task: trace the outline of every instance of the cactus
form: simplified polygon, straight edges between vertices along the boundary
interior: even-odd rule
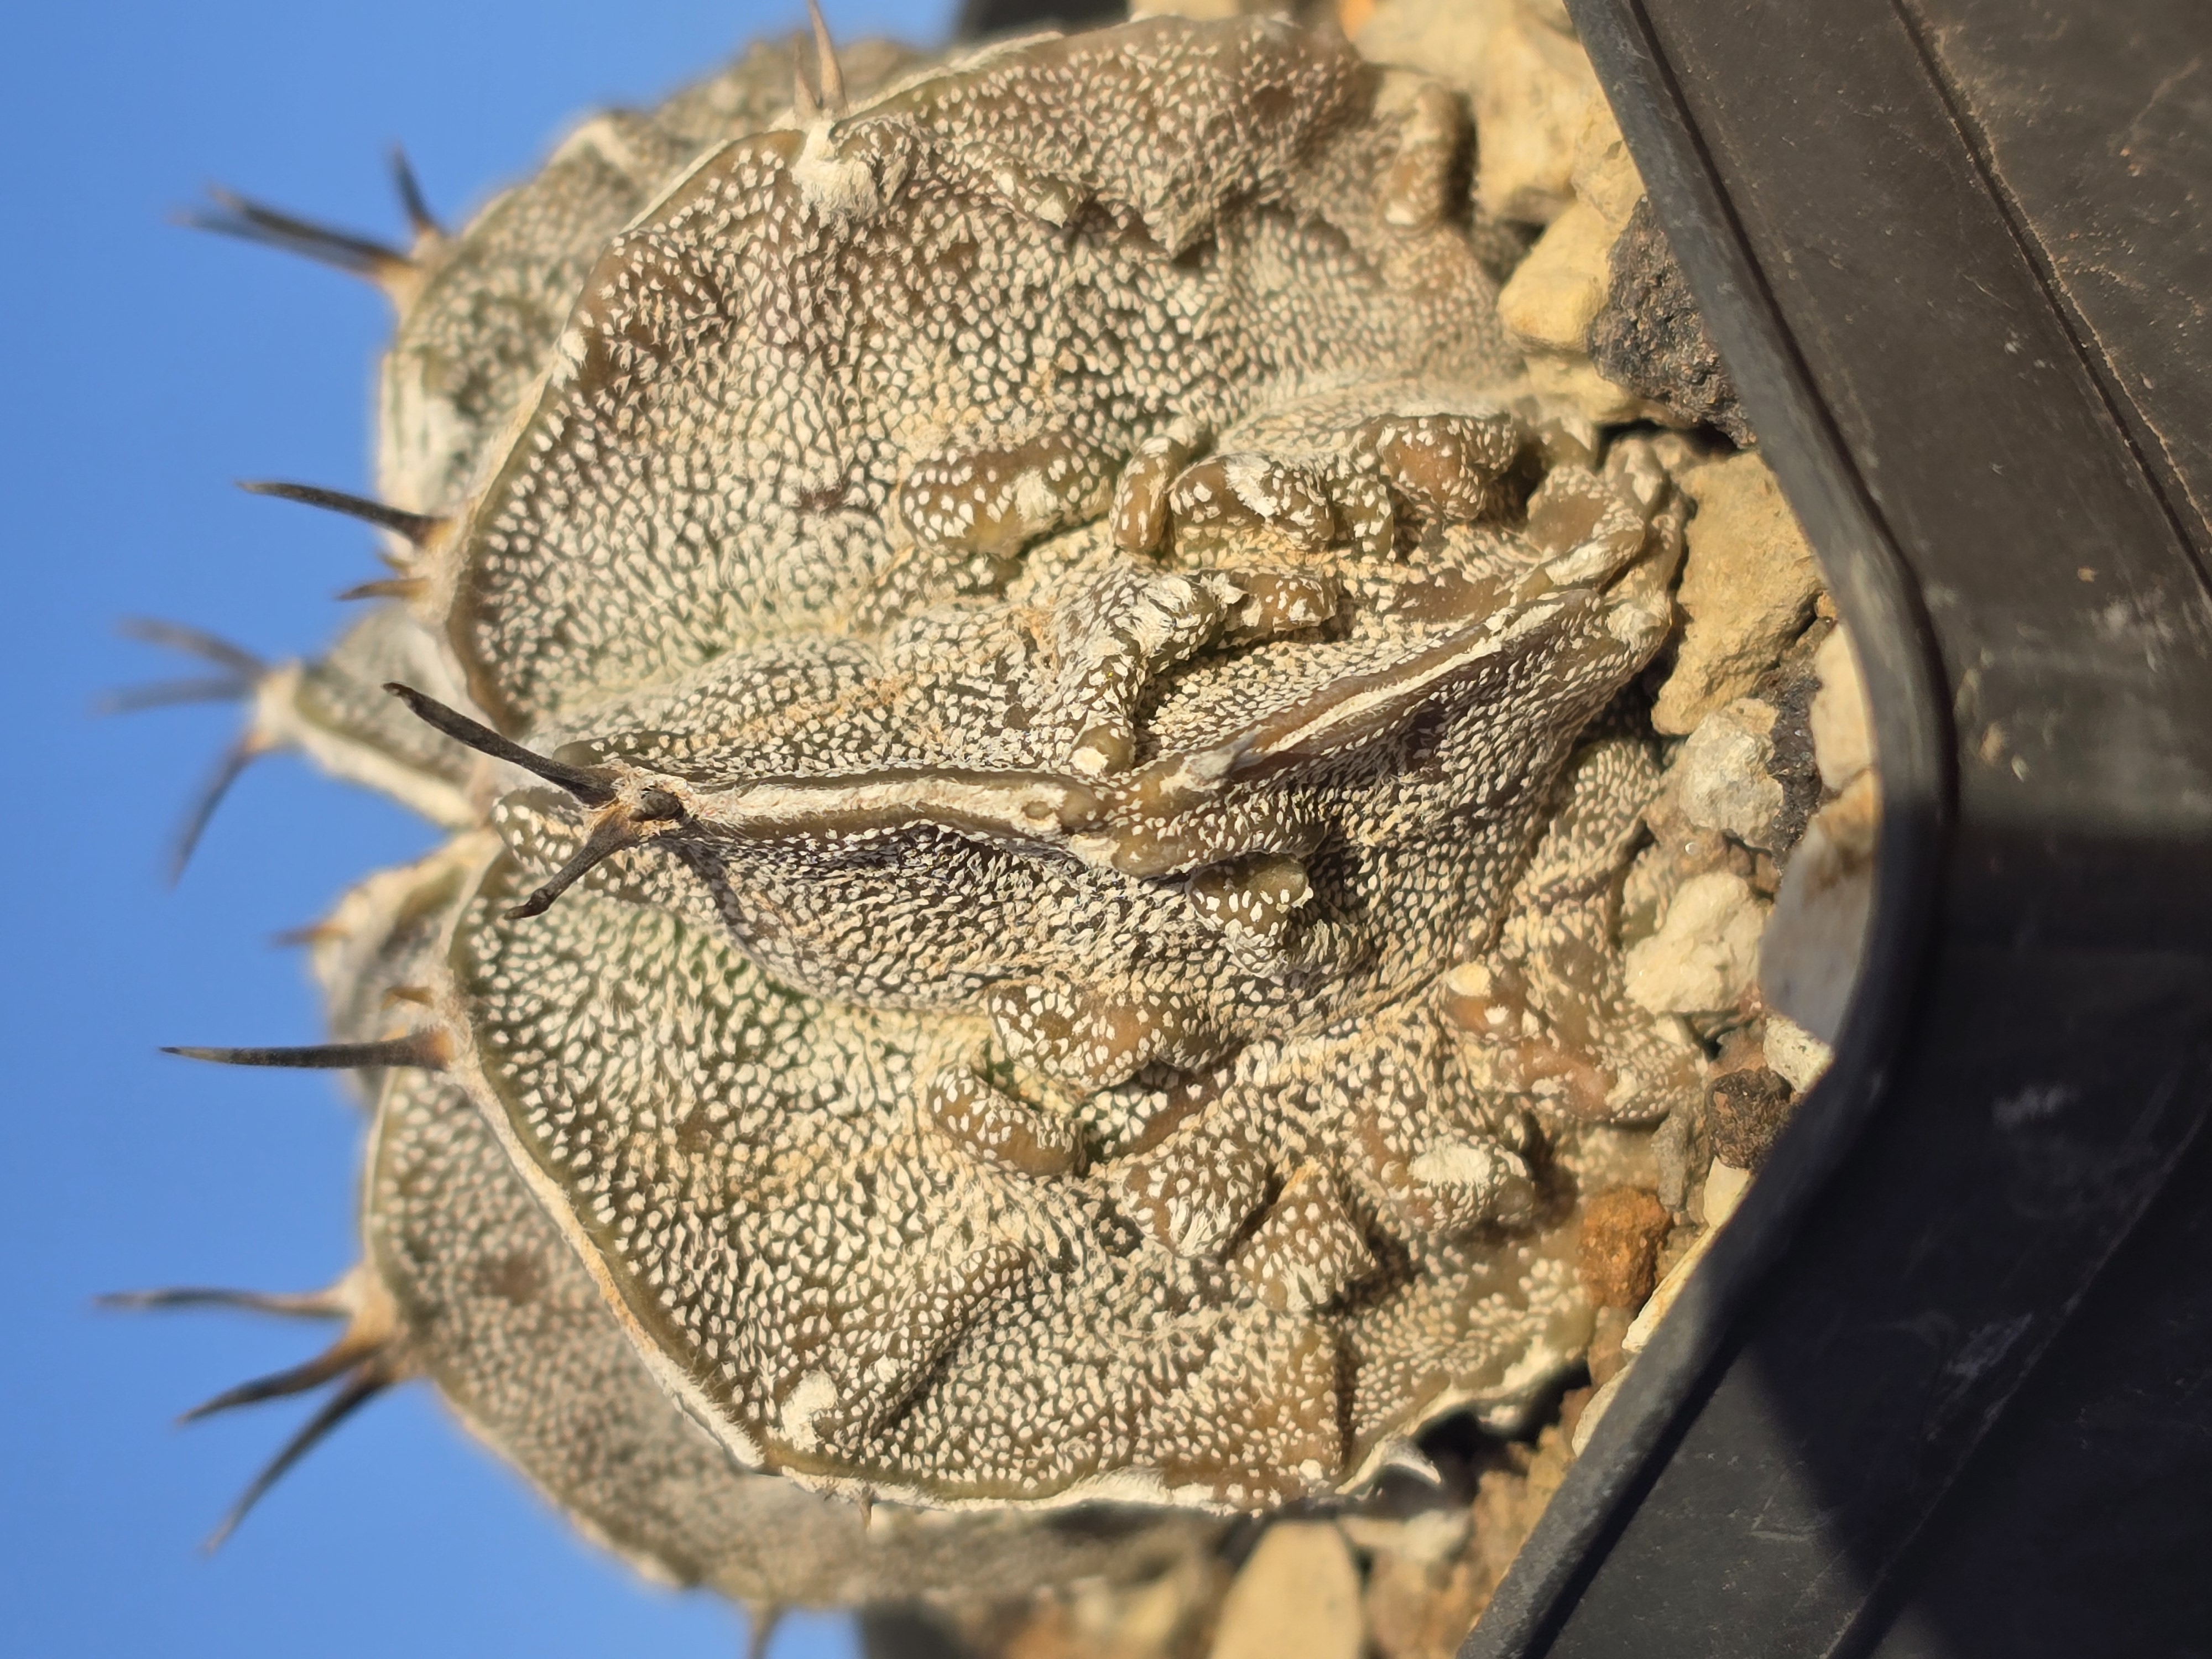
[[[362,881],[312,937],[331,1041],[307,1048],[178,1048],[193,1059],[349,1071],[372,1109],[359,1266],[313,1297],[157,1291],[140,1303],[226,1302],[341,1323],[322,1355],[201,1409],[327,1387],[325,1402],[239,1506],[380,1389],[420,1377],[588,1533],[654,1572],[761,1606],[1005,1599],[1082,1577],[1137,1583],[1216,1545],[1230,1516],[1358,1502],[1446,1415],[1513,1428],[1581,1358],[1593,1312],[1574,1273],[1579,1181],[1697,1089],[1695,1048],[1624,994],[1617,894],[1659,772],[1632,687],[1668,635],[1685,511],[1646,439],[1613,439],[1529,389],[1462,199],[1470,133],[1453,94],[1279,21],[1155,20],[933,62],[874,45],[837,56],[817,16],[813,76],[766,47],[648,112],[590,119],[529,180],[448,232],[399,170],[410,239],[391,246],[222,196],[203,222],[374,280],[398,314],[380,379],[376,498],[284,483],[251,489],[364,521],[390,569],[355,590],[361,617],[315,660],[274,666],[186,629],[155,634],[218,671],[133,700],[238,696],[252,712],[182,844],[252,757],[284,747],[419,811],[449,836],[426,860]]]

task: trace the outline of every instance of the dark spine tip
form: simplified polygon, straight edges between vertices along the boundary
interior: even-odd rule
[[[441,240],[447,235],[443,227],[429,208],[415,171],[403,147],[395,143],[389,151],[389,160],[394,186],[412,232],[417,239]]]
[[[619,816],[610,816],[595,826],[575,852],[554,875],[521,902],[503,913],[507,920],[524,920],[541,915],[575,883],[608,857],[637,843],[640,838],[633,824]]]
[[[97,716],[109,716],[204,702],[244,701],[253,690],[253,681],[229,676],[208,676],[169,680],[102,693],[93,700],[90,711]]]
[[[348,492],[284,481],[240,480],[237,486],[246,492],[334,512],[395,533],[419,548],[430,541],[447,521],[440,516],[410,512]]]
[[[339,602],[389,599],[411,601],[420,597],[425,590],[425,585],[419,578],[387,578],[369,580],[343,590],[333,596]]]
[[[216,810],[245,769],[264,750],[251,728],[223,752],[190,805],[173,837],[167,876],[170,886],[179,884]]]
[[[396,1377],[382,1364],[373,1362],[359,1366],[341,1389],[332,1395],[260,1472],[204,1541],[202,1548],[210,1554],[218,1550],[263,1497],[308,1452],[363,1405],[390,1386]]]
[[[617,794],[607,775],[601,771],[573,766],[536,753],[481,723],[402,683],[386,682],[382,689],[403,702],[419,719],[464,745],[520,767],[565,790],[586,805],[596,808],[612,803]]]
[[[180,1425],[193,1423],[234,1408],[310,1391],[362,1364],[364,1356],[362,1346],[342,1336],[327,1349],[301,1364],[228,1389],[181,1413],[178,1420]]]
[[[106,1310],[137,1311],[185,1307],[234,1305],[236,1297],[243,1293],[200,1287],[175,1287],[153,1290],[104,1292],[93,1297],[94,1305]]]
[[[348,1310],[326,1291],[304,1293],[258,1292],[222,1287],[184,1286],[105,1293],[94,1297],[96,1307],[123,1311],[141,1311],[191,1308],[222,1308],[295,1318],[331,1319],[346,1317]]]
[[[347,1069],[405,1066],[441,1071],[447,1062],[441,1042],[434,1032],[416,1032],[409,1036],[374,1042],[312,1045],[228,1048],[166,1045],[161,1052],[203,1061],[234,1066],[303,1069]]]
[[[125,617],[116,623],[118,632],[128,639],[187,653],[227,670],[241,679],[254,680],[268,672],[268,664],[252,652],[209,632],[177,623],[143,617]]]
[[[284,213],[219,187],[210,187],[207,193],[215,210],[193,208],[180,210],[173,216],[177,222],[188,227],[290,252],[375,282],[382,282],[413,264],[407,253],[376,240]]]

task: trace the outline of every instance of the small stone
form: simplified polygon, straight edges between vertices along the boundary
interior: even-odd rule
[[[1718,355],[1651,206],[1638,196],[1608,251],[1606,295],[1591,326],[1588,348],[1595,366],[1607,380],[1666,409],[1680,422],[1712,426],[1741,447],[1753,440],[1740,397]]]
[[[1679,1216],[1686,1212],[1690,1190],[1702,1177],[1711,1156],[1709,1139],[1703,1130],[1702,1102],[1697,1109],[1679,1106],[1658,1127],[1650,1142],[1657,1197],[1670,1212]]]
[[[1550,222],[1571,200],[1573,161],[1589,106],[1602,98],[1595,76],[1578,42],[1538,15],[1517,9],[1492,32],[1473,100],[1477,129],[1485,137],[1478,147],[1475,196],[1482,209],[1492,217]]]
[[[1752,1171],[1745,1168],[1717,1159],[1710,1169],[1699,1200],[1708,1230],[1720,1228],[1733,1216],[1751,1182]]]
[[[1511,1467],[1486,1470],[1479,1479],[1474,1510],[1474,1533],[1469,1553],[1478,1563],[1477,1586],[1484,1600],[1501,1577],[1571,1467],[1572,1455],[1566,1436],[1550,1425],[1539,1434],[1534,1455],[1527,1457],[1525,1474],[1516,1474]],[[1464,1617],[1433,1652],[1441,1659],[1455,1652],[1473,1620]]]
[[[1796,1097],[1787,1080],[1763,1065],[1718,1073],[1710,1080],[1708,1120],[1715,1157],[1726,1164],[1754,1170],[1760,1167],[1779,1132],[1790,1118]]]
[[[1668,902],[1656,933],[1630,948],[1626,956],[1627,994],[1633,1001],[1656,1014],[1718,1012],[1732,1006],[1754,979],[1765,909],[1743,876],[1717,871],[1692,878],[1678,889]]]
[[[1538,350],[1526,353],[1528,386],[1542,400],[1571,407],[1586,418],[1607,426],[1666,419],[1666,411],[1660,406],[1638,396],[1607,380],[1583,352],[1554,353]]]
[[[1656,1283],[1656,1255],[1672,1224],[1668,1209],[1650,1189],[1622,1186],[1596,1194],[1585,1203],[1577,1258],[1577,1273],[1593,1303],[1601,1308],[1635,1309],[1649,1297]]]
[[[1580,356],[1606,292],[1607,252],[1613,235],[1601,212],[1579,201],[1560,212],[1498,295],[1498,316],[1522,348]]]
[[[1757,1030],[1753,1026],[1738,1024],[1717,1034],[1718,1046],[1708,1066],[1708,1077],[1765,1064]]]
[[[1620,1343],[1633,1317],[1631,1309],[1609,1306],[1598,1310],[1588,1353],[1587,1364],[1593,1384],[1601,1388],[1622,1369],[1626,1361]]]
[[[1643,815],[1653,840],[1632,862],[1622,894],[1621,938],[1625,947],[1656,934],[1672,896],[1691,878],[1715,871],[1723,871],[1749,878],[1754,872],[1753,855],[1730,841],[1724,832],[1692,823],[1682,808],[1678,789],[1664,787]]]
[[[1556,0],[1377,0],[1370,5],[1340,5],[1340,19],[1364,56],[1375,62],[1413,65],[1468,95],[1481,139],[1476,152],[1475,201],[1486,218],[1547,224],[1573,199],[1573,177],[1579,140],[1593,104],[1602,105],[1595,76]]]
[[[1816,814],[1790,858],[1759,955],[1759,981],[1767,1001],[1820,1041],[1832,1046],[1839,1033],[1862,961],[1873,900],[1875,853],[1881,817],[1876,775],[1863,771],[1844,793]]]
[[[1351,3],[1340,5],[1340,21],[1364,58],[1375,63],[1414,65],[1472,99],[1489,76],[1488,52],[1494,32],[1519,9],[1517,0],[1376,0],[1361,15]]]
[[[1856,653],[1844,629],[1839,625],[1821,642],[1813,663],[1820,684],[1810,710],[1810,725],[1817,763],[1824,785],[1838,793],[1874,763],[1871,716]]]
[[[1783,848],[1782,825],[1789,802],[1783,784],[1770,773],[1774,754],[1771,737],[1778,714],[1771,704],[1746,696],[1716,709],[1701,722],[1685,744],[1676,763],[1681,806],[1692,824],[1725,831],[1747,845],[1772,852]]]
[[[1376,1557],[1368,1575],[1364,1597],[1364,1615],[1369,1640],[1377,1652],[1390,1656],[1422,1655],[1425,1649],[1430,1606],[1436,1591],[1435,1576],[1426,1565],[1389,1554]]]
[[[1654,416],[1663,411],[1607,380],[1588,358],[1588,333],[1607,291],[1607,252],[1613,234],[1601,211],[1578,200],[1558,215],[1498,294],[1498,314],[1526,357],[1531,389],[1546,400],[1567,404],[1589,419],[1607,425]]]
[[[1310,1659],[1360,1659],[1364,1635],[1359,1577],[1346,1539],[1334,1524],[1326,1522],[1291,1522],[1270,1526],[1239,1572],[1224,1600],[1211,1652],[1212,1659],[1276,1659],[1294,1653]]]
[[[1698,507],[1687,527],[1687,559],[1678,597],[1688,618],[1674,667],[1652,709],[1653,725],[1662,732],[1687,736],[1714,708],[1751,692],[1808,622],[1821,585],[1810,549],[1769,468],[1756,453],[1747,453],[1691,471],[1681,482]]]
[[[1817,621],[1785,653],[1780,665],[1761,680],[1758,697],[1776,710],[1776,720],[1767,736],[1772,751],[1766,763],[1767,773],[1782,787],[1785,802],[1771,830],[1778,854],[1793,847],[1824,798],[1810,727],[1810,708],[1820,684],[1811,665],[1824,628]]]
[[[1638,204],[1644,198],[1644,187],[1612,111],[1603,99],[1591,101],[1574,153],[1571,179],[1575,196],[1601,214],[1612,234],[1618,236],[1630,222]]]
[[[1770,1012],[1765,1023],[1763,1048],[1765,1062],[1800,1094],[1808,1092],[1832,1061],[1832,1049],[1786,1016]]]

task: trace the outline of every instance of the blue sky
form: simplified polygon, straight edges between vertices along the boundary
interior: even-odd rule
[[[0,274],[15,333],[0,419],[8,647],[0,655],[18,769],[0,898],[9,1085],[0,1097],[13,1189],[0,1210],[0,1252],[13,1285],[0,1367],[0,1631],[22,1656],[357,1655],[731,1655],[738,1620],[714,1601],[652,1590],[575,1540],[415,1387],[373,1404],[291,1476],[211,1561],[197,1542],[307,1407],[271,1405],[175,1431],[176,1413],[228,1384],[303,1358],[320,1333],[225,1315],[118,1316],[90,1308],[96,1291],[173,1282],[297,1290],[325,1284],[354,1258],[352,1191],[361,1121],[326,1078],[199,1067],[156,1054],[157,1044],[312,1042],[319,1024],[301,962],[268,936],[314,918],[355,875],[425,846],[423,826],[285,757],[260,764],[240,782],[174,892],[162,883],[165,841],[238,716],[222,705],[94,720],[95,692],[172,673],[178,665],[112,631],[126,613],[210,627],[273,659],[314,650],[341,621],[331,592],[373,574],[368,533],[343,521],[237,493],[231,479],[264,476],[365,489],[369,374],[387,321],[380,295],[336,272],[173,227],[167,215],[216,182],[331,222],[397,235],[383,154],[404,141],[434,205],[451,219],[529,167],[571,116],[594,104],[648,100],[757,33],[795,23],[798,3],[543,0],[196,0],[190,5],[78,3],[13,8],[0,75],[9,248]],[[837,30],[935,38],[951,7],[838,0]],[[776,1659],[851,1651],[842,1620],[796,1620],[778,1637]]]

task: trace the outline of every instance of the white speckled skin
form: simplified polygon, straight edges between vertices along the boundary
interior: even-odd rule
[[[738,1462],[824,1489],[952,1508],[1056,1508],[1103,1498],[1244,1510],[1351,1488],[1443,1410],[1515,1411],[1579,1353],[1590,1317],[1571,1268],[1574,1192],[1557,1155],[1582,1124],[1649,1121],[1695,1079],[1680,1047],[1620,995],[1616,893],[1656,765],[1638,739],[1596,721],[1665,639],[1684,509],[1634,441],[1613,447],[1528,398],[1464,217],[1465,121],[1438,89],[1275,21],[1155,20],[927,70],[833,115],[700,137],[696,124],[597,123],[443,252],[403,319],[386,377],[385,488],[446,520],[411,569],[414,623],[446,647],[452,698],[594,781],[585,801],[442,745],[431,757],[487,825],[457,840],[429,951],[386,1025],[435,1030],[447,1079],[386,1082],[370,1237],[447,1237],[441,1176],[398,1194],[392,1161],[467,1098],[526,1191],[611,1308],[641,1368]],[[441,1378],[503,1443],[536,1419],[472,1338]],[[556,1461],[537,1476],[617,1538],[610,1500]],[[516,905],[589,840],[605,855],[549,908]],[[392,708],[357,716],[360,740],[388,752]],[[483,352],[473,379],[439,368],[457,341]]]

